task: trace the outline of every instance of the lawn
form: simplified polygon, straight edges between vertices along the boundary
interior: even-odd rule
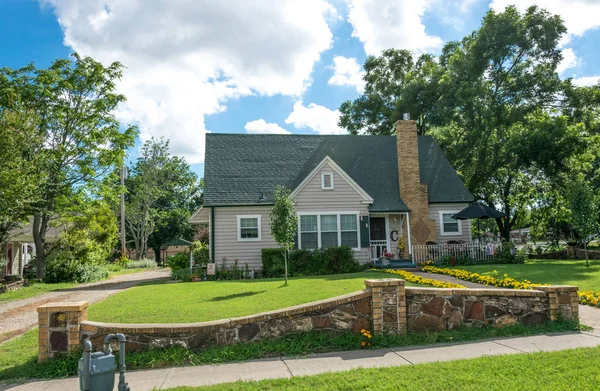
[[[51,284],[41,283],[35,283],[30,286],[0,294],[0,303],[34,297],[50,292],[60,290],[72,288],[81,284],[73,283],[55,283]],[[109,278],[117,276],[151,270],[152,269],[125,269],[115,272],[109,272]]]
[[[510,277],[519,280],[527,279],[534,283],[562,285],[571,285],[578,286],[580,290],[600,290],[600,260],[590,260],[590,267],[585,267],[585,260],[529,260],[524,264],[509,264],[465,266],[455,267],[484,275],[491,275],[495,269],[501,278],[505,273]]]
[[[168,389],[172,391],[209,391],[276,390],[418,390],[433,391],[437,390],[492,391],[535,390],[576,390],[580,391],[597,390],[600,383],[600,372],[597,367],[600,357],[600,347],[545,353],[539,353],[499,356],[456,361],[374,369],[358,369],[352,371],[286,379],[231,383],[207,387],[190,388],[186,387]]]
[[[89,309],[89,320],[118,323],[181,323],[198,322],[244,316],[283,308],[342,295],[365,289],[364,280],[372,278],[377,279],[395,276],[377,272],[363,272],[338,275],[292,278],[285,287],[282,279],[265,279],[261,280],[177,283],[159,282],[142,285],[121,292],[93,305]]]

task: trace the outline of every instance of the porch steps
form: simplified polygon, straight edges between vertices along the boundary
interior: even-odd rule
[[[390,261],[389,265],[385,266],[383,266],[381,261],[377,260],[374,262],[374,266],[379,267],[377,268],[399,269],[403,269],[409,271],[418,271],[418,269],[416,268],[414,263],[408,260],[403,260],[397,259],[399,260],[390,260]]]

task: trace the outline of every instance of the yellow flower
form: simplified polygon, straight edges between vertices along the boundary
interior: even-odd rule
[[[361,333],[365,333],[365,329],[361,329]]]
[[[366,343],[363,341],[362,343],[361,341],[361,346],[363,346],[364,347]]]

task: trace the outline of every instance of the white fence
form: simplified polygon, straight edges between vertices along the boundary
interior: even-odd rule
[[[417,263],[424,262],[431,260],[435,263],[441,262],[443,258],[447,257],[454,258],[466,256],[476,261],[483,261],[492,259],[501,249],[501,243],[495,243],[481,244],[475,243],[467,243],[463,244],[453,244],[431,245],[412,245],[412,254],[413,262]]]
[[[374,260],[380,258],[387,250],[387,240],[371,240],[370,242],[371,254],[371,259]]]

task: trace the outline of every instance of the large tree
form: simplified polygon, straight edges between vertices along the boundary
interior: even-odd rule
[[[429,66],[430,72],[415,83],[423,86],[417,96],[409,89],[396,87],[412,84],[403,76],[406,65],[385,61],[385,52],[380,62],[386,70],[377,73],[390,76],[381,86],[369,82],[370,72],[366,73],[367,86],[372,85],[373,91],[365,89],[365,95],[352,104],[346,103],[341,106],[342,115],[339,123],[351,131],[377,134],[393,132],[392,123],[401,118],[402,110],[380,110],[385,119],[379,127],[371,127],[370,110],[361,106],[362,101],[373,101],[372,96],[381,96],[387,107],[409,107],[404,103],[413,99],[420,104],[410,116],[417,119],[422,133],[426,131],[432,134],[476,198],[482,199],[504,211],[507,217],[496,221],[503,239],[508,240],[511,228],[525,217],[529,208],[534,204],[541,184],[564,171],[570,158],[585,147],[581,136],[586,124],[573,120],[565,107],[576,99],[564,99],[568,96],[577,97],[576,91],[567,96],[566,90],[577,90],[567,81],[561,80],[555,69],[563,57],[557,43],[566,31],[561,19],[535,7],[530,8],[522,15],[513,7],[507,7],[503,13],[488,12],[479,29],[458,42],[450,42],[444,48],[436,65]],[[348,113],[359,112],[354,121],[348,124]],[[389,90],[398,91],[402,95],[387,94]]]
[[[52,219],[60,216],[62,211],[69,206],[68,199],[93,192],[101,179],[108,171],[121,164],[126,149],[133,145],[136,134],[135,126],[123,129],[113,114],[118,105],[125,101],[125,97],[115,92],[115,83],[122,75],[123,67],[118,61],[106,67],[91,58],[73,55],[73,60],[62,59],[56,61],[47,69],[38,69],[31,65],[18,70],[0,69],[0,78],[3,82],[3,92],[11,97],[11,103],[37,116],[39,120],[35,121],[35,129],[41,139],[40,143],[31,145],[38,159],[38,170],[46,175],[44,180],[36,183],[36,201],[28,210],[33,216],[33,236],[36,247],[36,253],[38,278],[44,278],[46,258],[46,232]]]
[[[171,240],[179,238],[191,239],[193,232],[188,220],[191,213],[201,204],[201,194],[198,179],[183,158],[169,155],[169,141],[152,139],[144,144],[139,158],[130,169],[130,173],[126,183],[127,190],[126,201],[126,222],[128,241],[134,245],[137,259],[146,258],[149,247],[153,249],[158,260],[161,251]]]

